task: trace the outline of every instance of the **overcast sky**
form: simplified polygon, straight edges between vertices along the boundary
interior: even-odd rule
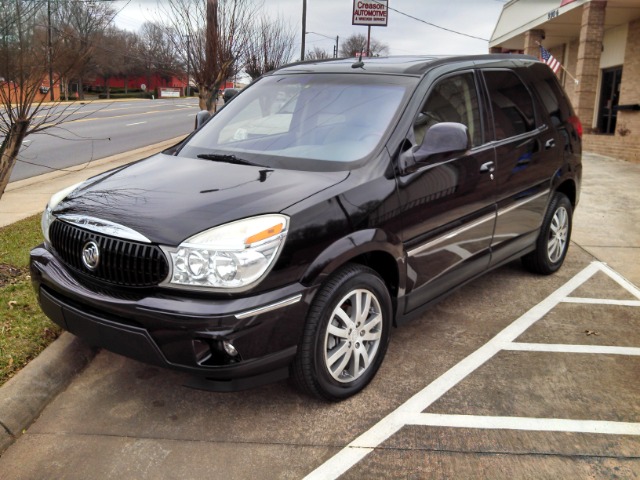
[[[372,27],[372,37],[388,45],[390,55],[419,54],[431,54],[435,55],[488,53],[488,40],[492,34],[505,0],[389,0],[389,7],[437,26],[480,38],[476,39],[443,30],[390,10],[387,27]],[[336,35],[342,40],[355,33],[367,34],[367,27],[351,25],[353,0],[307,0],[307,31],[320,34],[308,33],[306,40],[306,51],[311,50],[317,46],[332,54]],[[119,27],[136,31],[145,20],[152,20],[157,12],[157,0],[132,0],[115,2],[116,8],[121,10],[115,22]],[[296,59],[300,56],[303,0],[263,0],[264,9],[272,16],[282,15],[297,31],[296,46]]]

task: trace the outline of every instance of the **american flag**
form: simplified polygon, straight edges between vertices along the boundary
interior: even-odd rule
[[[561,63],[548,51],[542,46],[540,46],[540,52],[541,58],[556,74],[561,67]]]

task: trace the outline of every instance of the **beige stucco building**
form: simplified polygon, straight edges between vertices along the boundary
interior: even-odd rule
[[[540,57],[539,44],[543,45],[564,67],[557,73],[571,100],[584,128],[584,146],[586,150],[640,163],[640,0],[512,0],[505,4],[489,44],[491,52],[521,52]]]

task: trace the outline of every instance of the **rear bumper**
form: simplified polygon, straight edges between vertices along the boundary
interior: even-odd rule
[[[81,283],[45,248],[38,247],[31,251],[31,275],[43,312],[57,324],[91,344],[146,363],[192,373],[205,380],[196,382],[195,387],[224,391],[239,390],[286,378],[289,366],[295,356],[302,333],[308,307],[314,292],[296,283],[271,292],[239,298],[211,298],[158,290],[140,294],[126,295],[90,287]],[[223,342],[230,342],[238,352],[238,356],[230,356],[224,349]]]

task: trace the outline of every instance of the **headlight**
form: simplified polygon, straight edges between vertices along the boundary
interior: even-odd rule
[[[202,232],[186,240],[174,250],[166,250],[171,259],[173,269],[168,286],[201,287],[215,289],[246,289],[261,280],[273,265],[285,240],[288,228],[288,216],[273,214],[249,218],[224,225]]]
[[[79,186],[84,182],[79,182],[60,191],[52,195],[43,213],[41,220],[41,226],[43,235],[45,239],[46,243],[50,243],[49,228],[55,217],[52,212],[60,202]]]

